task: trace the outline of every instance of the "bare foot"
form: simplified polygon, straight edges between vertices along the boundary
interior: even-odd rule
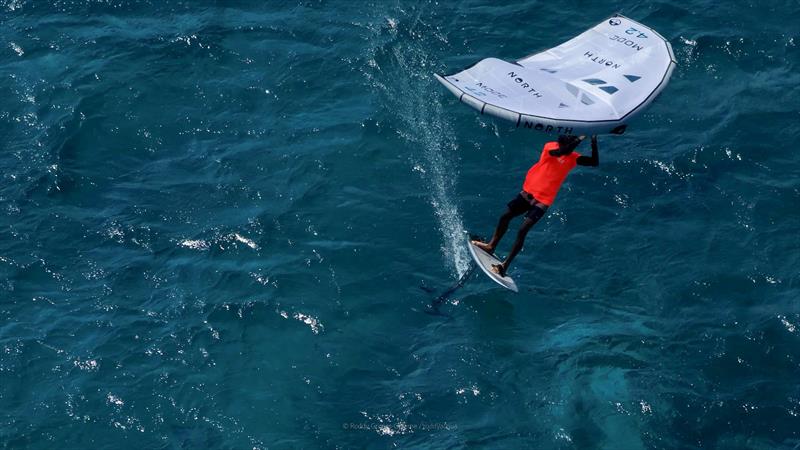
[[[491,255],[492,254],[494,253],[494,248],[489,245],[489,244],[476,240],[471,240],[472,244],[483,250]]]
[[[505,265],[501,264],[493,264],[492,267],[492,271],[502,277],[506,276],[506,269]]]

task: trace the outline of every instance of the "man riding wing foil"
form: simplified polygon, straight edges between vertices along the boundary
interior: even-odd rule
[[[505,233],[512,218],[525,214],[525,218],[519,230],[511,251],[502,263],[492,265],[492,270],[500,276],[504,276],[514,258],[522,248],[526,235],[536,222],[543,217],[546,211],[553,202],[563,182],[571,170],[577,165],[595,167],[599,165],[599,160],[596,134],[591,137],[592,154],[590,158],[574,151],[584,138],[568,135],[560,135],[557,141],[549,142],[544,145],[539,161],[532,166],[527,173],[522,191],[511,201],[507,204],[507,210],[500,218],[491,240],[487,243],[479,241],[471,242],[488,253],[492,254]]]

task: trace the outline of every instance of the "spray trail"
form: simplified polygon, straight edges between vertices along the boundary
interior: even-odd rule
[[[469,268],[470,257],[464,244],[465,232],[458,205],[454,198],[456,183],[456,172],[453,162],[446,156],[458,148],[452,132],[442,118],[442,105],[438,102],[423,102],[419,99],[418,103],[424,103],[417,106],[418,116],[414,122],[409,124],[408,132],[400,133],[403,137],[423,149],[422,155],[425,168],[425,179],[431,189],[430,202],[437,219],[443,243],[442,250],[446,259],[452,261],[455,272],[460,278]]]
[[[457,202],[454,198],[457,174],[454,162],[448,155],[455,154],[458,148],[454,132],[445,117],[441,103],[431,93],[439,87],[431,74],[435,61],[425,49],[430,40],[446,41],[438,32],[420,21],[418,17],[408,19],[409,25],[392,18],[385,19],[385,24],[377,31],[381,36],[382,45],[374,47],[367,63],[365,73],[373,86],[385,94],[392,111],[402,126],[398,134],[415,148],[421,149],[421,154],[414,155],[415,163],[423,169],[419,171],[430,191],[430,202],[437,220],[442,239],[442,252],[445,259],[452,263],[453,274],[459,278],[468,270],[471,259],[464,244],[465,232]]]

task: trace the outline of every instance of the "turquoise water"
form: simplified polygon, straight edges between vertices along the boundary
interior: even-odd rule
[[[502,5],[490,1],[304,2],[51,1],[0,0],[0,448],[666,448],[796,448],[800,443],[800,214],[800,107],[800,5],[796,2],[637,2],[621,4],[619,12],[650,25],[671,41],[679,64],[661,97],[619,137],[600,137],[601,167],[575,170],[548,214],[533,230],[511,273],[522,289],[516,296],[476,274],[431,314],[431,302],[469,269],[464,231],[489,234],[547,137],[479,116],[436,83],[431,73],[449,73],[490,55],[510,60],[559,43],[616,12],[609,7],[577,1]]]

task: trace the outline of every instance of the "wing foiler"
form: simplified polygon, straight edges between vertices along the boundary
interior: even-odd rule
[[[493,58],[487,58],[458,73],[443,77],[435,74],[436,78],[464,103],[485,114],[514,122],[518,127],[559,134],[623,134],[630,120],[647,107],[666,86],[676,64],[675,57],[670,43],[654,30],[624,16],[616,15],[557,47],[511,62]]]

